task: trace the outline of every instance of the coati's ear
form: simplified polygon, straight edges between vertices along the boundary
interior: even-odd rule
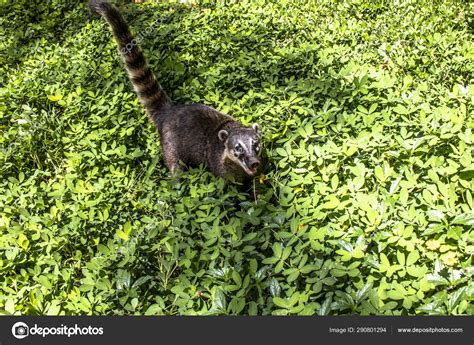
[[[218,136],[221,141],[225,141],[227,139],[229,135],[228,131],[224,130],[220,130],[218,133]]]
[[[254,123],[250,126],[257,132],[258,136],[260,133],[260,128],[258,124],[256,123]]]

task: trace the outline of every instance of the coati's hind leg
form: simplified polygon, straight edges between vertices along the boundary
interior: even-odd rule
[[[179,171],[180,171],[179,164],[176,162],[179,162],[172,157],[170,159],[169,157],[167,158],[165,154],[165,163],[169,170],[172,176],[176,176]]]
[[[165,163],[172,175],[176,175],[179,170],[179,159],[176,147],[172,138],[168,133],[163,133],[161,143],[162,150],[164,158]]]
[[[165,163],[172,175],[176,175],[176,173],[180,170],[178,157],[174,154],[168,151],[163,146],[163,151],[164,159]]]

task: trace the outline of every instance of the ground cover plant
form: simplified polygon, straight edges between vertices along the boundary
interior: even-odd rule
[[[52,0],[32,6],[30,0],[1,1],[0,68],[0,313],[36,315],[209,314],[291,315],[364,314],[414,315],[427,314],[474,314],[472,277],[474,164],[472,158],[474,93],[472,23],[474,4],[461,1],[359,1],[278,2],[252,1],[225,3],[159,4],[118,2],[134,33],[143,33],[142,47],[158,79],[176,103],[202,102],[228,113],[246,124],[260,122],[263,133],[263,168],[250,195],[198,168],[184,173],[179,180],[171,178],[162,161],[157,136],[131,88],[105,21],[90,16],[83,2]]]

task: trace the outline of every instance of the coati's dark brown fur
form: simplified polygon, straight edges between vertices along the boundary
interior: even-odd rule
[[[258,158],[259,146],[259,127],[257,123],[249,127],[244,126],[227,115],[207,106],[199,104],[181,105],[174,105],[155,78],[147,63],[141,50],[134,40],[127,24],[117,8],[103,0],[93,0],[88,4],[91,10],[103,16],[111,27],[133,86],[151,121],[158,129],[165,163],[172,173],[178,169],[180,161],[189,166],[196,166],[203,164],[217,176],[228,178],[232,177],[238,181],[247,181],[257,173],[257,168],[260,162]]]

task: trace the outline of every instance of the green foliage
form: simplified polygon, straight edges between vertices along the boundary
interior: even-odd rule
[[[0,312],[4,314],[251,314],[280,315],[377,314],[400,315],[431,314],[474,314],[472,274],[474,166],[472,156],[474,87],[473,83],[472,4],[451,0],[434,5],[428,1],[383,1],[237,2],[228,5],[205,2],[199,5],[151,4],[121,6],[135,33],[143,31],[161,17],[164,21],[141,44],[159,80],[176,102],[202,102],[228,113],[245,123],[260,122],[264,137],[264,174],[255,181],[256,199],[199,168],[183,173],[179,181],[170,178],[162,162],[157,136],[129,84],[106,24],[90,17],[83,3],[57,0],[31,6],[29,1],[0,2],[2,37],[0,50]]]

